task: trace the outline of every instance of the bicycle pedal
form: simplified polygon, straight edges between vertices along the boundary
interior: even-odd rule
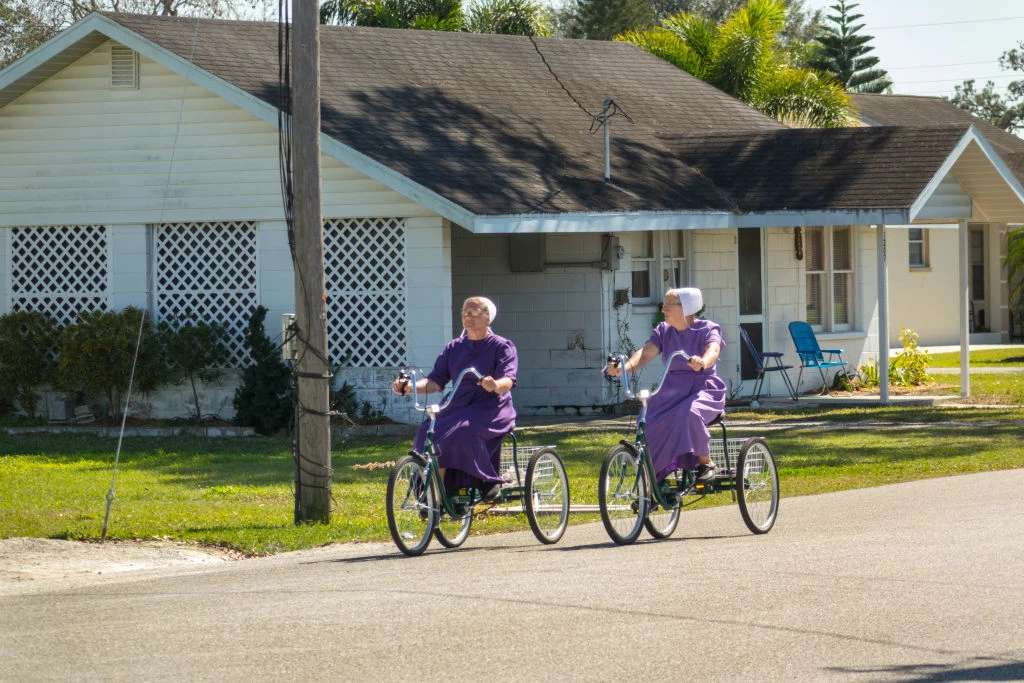
[[[696,482],[693,487],[693,492],[699,494],[710,494],[715,492],[715,488],[713,482]]]

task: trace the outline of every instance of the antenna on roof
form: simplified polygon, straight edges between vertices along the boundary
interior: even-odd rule
[[[603,107],[602,112],[599,116],[604,128],[604,147],[605,161],[604,182],[610,182],[610,129],[611,123],[610,119],[612,115],[609,112],[614,104],[613,98],[606,98],[603,103]]]

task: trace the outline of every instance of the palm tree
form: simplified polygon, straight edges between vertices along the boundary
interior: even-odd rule
[[[469,4],[466,19],[466,31],[478,33],[513,35],[549,36],[551,20],[548,11],[540,3],[529,0],[477,0]]]
[[[462,31],[465,21],[461,0],[325,0],[320,6],[320,23],[391,28],[407,28],[444,31]]]
[[[1004,262],[1007,272],[1007,281],[1010,287],[1009,296],[1009,303],[1015,319],[1020,319],[1024,314],[1024,227],[1018,227],[1007,234],[1007,249]]]
[[[804,125],[816,127],[838,127],[846,125],[851,111],[849,98],[839,83],[827,75],[788,65],[776,39],[784,25],[786,6],[781,0],[752,0],[720,25],[705,17],[681,13],[662,20],[662,26],[646,31],[630,31],[615,38],[630,42],[705,81],[768,115],[791,125]]]

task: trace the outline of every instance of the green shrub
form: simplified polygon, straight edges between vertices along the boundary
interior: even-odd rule
[[[890,383],[896,383],[906,386],[917,386],[928,382],[927,370],[930,362],[928,351],[922,351],[917,346],[918,334],[901,326],[901,332],[899,338],[904,348],[890,361]]]
[[[60,389],[87,397],[102,397],[105,401],[105,415],[117,414],[123,406],[128,389],[142,320],[141,337],[131,390],[145,394],[153,391],[166,381],[167,371],[159,341],[151,318],[138,308],[129,307],[119,312],[92,311],[79,313],[76,322],[66,327],[60,336],[59,353],[56,381]]]
[[[50,317],[41,312],[29,311],[15,311],[0,317],[0,415],[9,412],[16,405],[32,419],[36,418],[36,409],[42,387],[52,383],[56,364],[55,357],[58,326]]]
[[[234,395],[235,420],[238,424],[252,427],[260,434],[272,434],[288,426],[292,416],[291,383],[291,371],[282,359],[280,350],[267,335],[264,329],[264,322],[267,312],[266,307],[258,306],[252,313],[245,334],[245,345],[249,352],[253,364],[244,368],[241,383]]]
[[[230,351],[227,345],[228,335],[224,326],[216,322],[210,323],[202,321],[179,324],[175,321],[162,321],[158,326],[159,335],[163,345],[169,372],[169,380],[177,384],[189,383],[192,393],[195,411],[191,418],[200,423],[203,418],[196,382],[209,383],[218,381],[223,375],[231,360]]]
[[[891,358],[888,367],[889,385],[916,386],[929,382],[927,371],[930,361],[928,350],[921,351],[917,346],[918,334],[902,326],[899,338],[904,348],[895,357]],[[869,358],[866,364],[859,367],[858,373],[860,380],[865,387],[877,387],[880,383],[880,370],[873,358]]]

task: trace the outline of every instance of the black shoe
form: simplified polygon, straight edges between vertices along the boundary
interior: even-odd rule
[[[714,464],[704,464],[700,464],[695,473],[695,481],[697,482],[704,483],[713,482],[715,478],[715,468]]]
[[[495,483],[482,494],[482,500],[489,503],[494,502],[500,498],[502,485],[499,481],[499,483]]]

